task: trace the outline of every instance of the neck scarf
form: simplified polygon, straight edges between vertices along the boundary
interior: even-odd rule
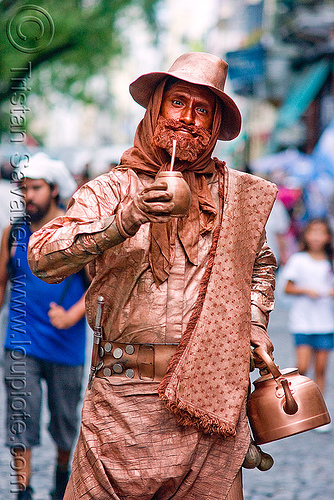
[[[151,223],[150,264],[157,286],[167,279],[173,263],[173,251],[171,243],[171,235],[176,225],[176,230],[189,261],[196,266],[198,262],[198,243],[200,234],[213,230],[217,211],[210,192],[205,176],[214,173],[215,163],[211,156],[218,138],[222,116],[220,102],[216,98],[216,108],[214,116],[211,137],[208,147],[194,162],[180,162],[177,158],[173,169],[182,172],[184,177],[190,188],[192,197],[191,207],[187,216],[173,220],[167,223]],[[159,84],[150,101],[143,119],[138,126],[135,136],[133,147],[124,152],[118,168],[130,168],[139,173],[144,173],[150,176],[154,177],[161,171],[169,169],[170,157],[164,150],[152,144],[152,139],[157,123],[160,111],[166,79]]]

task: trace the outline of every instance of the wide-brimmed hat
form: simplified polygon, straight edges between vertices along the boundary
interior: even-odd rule
[[[207,87],[219,97],[223,105],[223,113],[220,133],[218,139],[227,141],[233,139],[238,136],[241,128],[241,117],[240,112],[236,104],[224,91],[225,84],[228,70],[228,64],[220,58],[214,55],[202,52],[193,52],[181,55],[172,65],[167,72],[155,72],[144,74],[130,84],[129,90],[134,100],[142,106],[146,108],[154,91],[159,83],[166,77],[173,77],[190,83]]]

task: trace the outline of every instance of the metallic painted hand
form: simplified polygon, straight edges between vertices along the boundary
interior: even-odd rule
[[[160,223],[169,222],[174,205],[172,198],[172,194],[167,191],[167,183],[163,182],[155,182],[141,191],[123,208],[118,212],[117,223],[118,228],[122,235],[122,230],[129,237],[134,235],[142,224],[149,222],[156,223]]]

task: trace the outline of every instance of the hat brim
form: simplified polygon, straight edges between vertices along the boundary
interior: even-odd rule
[[[199,82],[194,78],[189,77],[185,78],[176,73],[170,72],[153,72],[142,75],[129,85],[129,90],[131,95],[136,102],[145,108],[147,107],[154,90],[161,81],[167,77],[174,77],[180,80],[190,83],[203,86],[208,88],[219,97],[223,105],[223,114],[221,128],[218,138],[220,140],[227,141],[232,140],[240,134],[242,120],[240,112],[235,102],[226,93],[215,87],[209,84],[203,84],[203,81]]]

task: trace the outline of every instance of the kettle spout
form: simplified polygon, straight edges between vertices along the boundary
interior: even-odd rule
[[[284,391],[285,397],[285,402],[283,405],[283,409],[285,413],[291,415],[295,414],[298,410],[298,405],[293,396],[289,387],[289,384],[287,379],[285,378],[281,378],[280,381],[282,385]]]

